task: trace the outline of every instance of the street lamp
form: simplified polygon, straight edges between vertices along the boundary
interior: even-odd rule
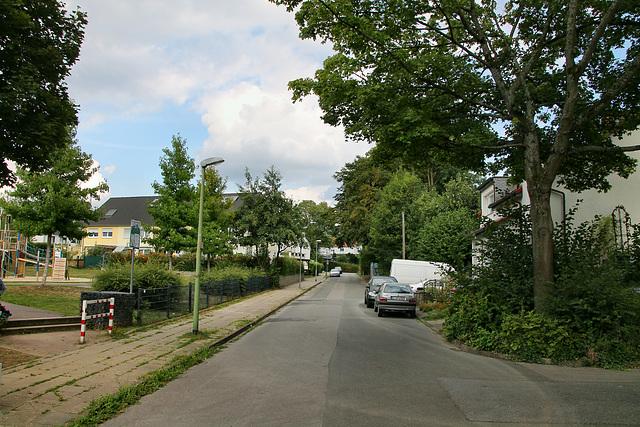
[[[318,243],[322,240],[316,240],[315,243],[316,243],[315,260],[315,281],[317,281],[317,261],[318,247]]]
[[[193,329],[193,333],[194,335],[198,333],[199,316],[200,279],[201,271],[201,253],[202,239],[203,217],[204,189],[205,171],[206,167],[224,162],[223,158],[217,157],[210,157],[201,161],[200,165],[202,169],[201,176],[199,210],[199,217],[197,239],[196,266],[196,274],[194,294],[194,306]]]

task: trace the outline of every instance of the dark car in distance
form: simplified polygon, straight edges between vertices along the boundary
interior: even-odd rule
[[[396,278],[391,276],[372,276],[368,282],[365,287],[364,294],[364,304],[369,308],[373,308],[375,298],[375,294],[374,290],[377,291],[380,286],[381,285],[386,282],[397,282]],[[372,285],[375,285],[375,289],[372,289]]]

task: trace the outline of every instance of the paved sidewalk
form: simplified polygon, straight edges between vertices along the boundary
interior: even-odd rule
[[[296,283],[277,290],[266,292],[220,309],[211,309],[201,312],[199,320],[199,329],[210,333],[212,338],[188,343],[193,326],[192,317],[182,318],[161,327],[133,333],[127,338],[86,344],[54,356],[39,359],[34,362],[12,367],[2,371],[0,390],[0,426],[25,426],[62,425],[79,414],[93,400],[103,395],[116,392],[120,387],[133,384],[143,375],[165,366],[177,356],[188,354],[242,332],[251,324],[271,314],[323,280],[310,278],[302,282],[302,288]]]

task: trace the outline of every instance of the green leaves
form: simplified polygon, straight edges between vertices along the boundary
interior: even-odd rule
[[[147,211],[153,218],[154,224],[152,237],[146,240],[156,248],[171,252],[190,251],[197,247],[198,210],[199,206],[196,196],[196,190],[191,181],[195,175],[195,169],[194,160],[187,154],[186,140],[178,135],[172,137],[171,148],[162,149],[164,154],[159,163],[163,178],[162,183],[155,182],[151,185],[159,198],[148,206]]]
[[[69,127],[77,124],[77,108],[69,98],[64,80],[70,73],[71,68],[78,58],[86,24],[86,15],[79,11],[66,13],[61,2],[54,0],[24,2],[8,1],[0,2],[0,107],[0,151],[3,157],[0,163],[0,185],[12,184],[15,178],[6,166],[5,159],[13,160],[20,166],[35,172],[45,170],[53,164],[50,155],[57,151],[64,151]]]
[[[236,213],[234,228],[236,236],[240,244],[244,246],[254,246],[259,254],[266,256],[269,245],[274,245],[276,249],[276,259],[284,249],[295,244],[302,235],[300,216],[299,210],[295,208],[293,201],[286,196],[280,187],[282,178],[278,170],[272,165],[263,175],[262,179],[258,178],[253,178],[247,169],[245,173],[246,181],[245,185],[239,187],[243,204]]]
[[[50,236],[55,234],[77,240],[84,236],[83,228],[85,223],[99,220],[101,212],[93,210],[91,206],[91,198],[98,199],[100,193],[108,190],[107,184],[103,181],[94,187],[87,186],[87,182],[96,171],[91,156],[81,151],[72,139],[72,134],[68,133],[65,141],[67,148],[52,155],[52,167],[46,171],[36,172],[19,168],[17,172],[19,179],[13,191],[9,193],[9,199],[4,202],[3,206],[12,218],[17,229],[29,236],[43,235]]]

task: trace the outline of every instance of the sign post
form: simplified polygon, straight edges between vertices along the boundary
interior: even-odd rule
[[[131,266],[130,289],[130,293],[133,293],[133,279],[134,267],[135,249],[139,249],[140,245],[141,222],[137,220],[131,220],[130,240],[129,245],[131,248],[132,257],[131,258]]]

